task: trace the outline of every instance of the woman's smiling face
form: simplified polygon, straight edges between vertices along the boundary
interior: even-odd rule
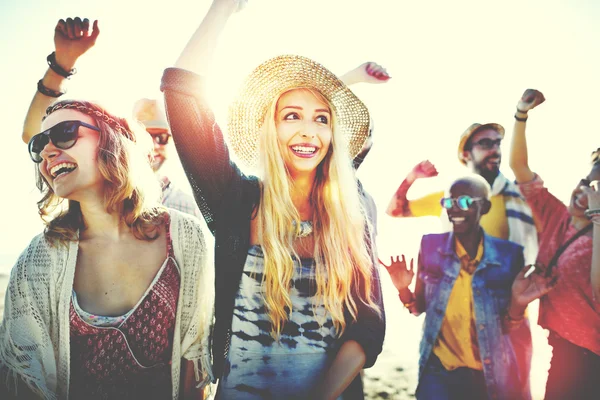
[[[279,147],[285,164],[290,174],[294,175],[316,171],[317,166],[324,160],[330,148],[332,139],[332,111],[327,102],[320,96],[308,89],[294,89],[282,94],[277,103],[275,114],[275,122]]]
[[[99,170],[97,157],[99,140],[99,132],[80,125],[78,129],[78,136],[77,141],[73,147],[63,150],[58,148],[50,141],[41,152],[42,161],[38,166],[40,172],[55,194],[59,197],[77,201],[81,200],[83,192],[92,189],[100,196],[103,186],[103,178]],[[74,110],[58,110],[47,117],[42,124],[42,129],[46,130],[64,121],[78,120],[95,126],[95,122],[92,117]]]

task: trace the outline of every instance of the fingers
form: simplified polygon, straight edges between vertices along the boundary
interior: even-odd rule
[[[378,258],[378,262],[387,269],[388,267],[382,260]]]
[[[384,68],[380,65],[374,62],[368,62],[365,66],[366,73],[373,77],[381,81],[386,81],[390,79],[391,78],[389,74],[387,72],[385,68]]]
[[[61,33],[63,35],[68,36],[66,20],[60,19],[57,24],[55,28],[55,32]]]
[[[411,258],[410,265],[410,271],[413,272],[414,270],[414,258]]]
[[[67,18],[66,22],[67,30],[67,35],[69,39],[73,39],[75,38],[74,31],[74,22],[72,18]]]
[[[62,19],[58,21],[55,31],[60,33],[71,40],[75,40],[90,37],[95,39],[99,34],[100,30],[99,29],[97,20],[94,21],[92,30],[90,33],[90,20],[87,18],[81,19],[79,16],[74,18],[67,18],[66,20]]]
[[[93,26],[91,36],[93,39],[97,38],[100,33],[99,25],[98,24],[98,20],[95,20],[93,24]]]

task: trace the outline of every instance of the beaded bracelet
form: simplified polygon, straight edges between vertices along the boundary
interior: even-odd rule
[[[57,98],[65,94],[66,92],[55,91],[55,90],[48,88],[43,84],[43,79],[40,79],[37,84],[37,90],[44,95],[51,97]]]
[[[52,52],[49,56],[48,54],[47,60],[49,67],[56,73],[61,76],[65,78],[70,79],[71,76],[77,73],[77,70],[74,68],[69,71],[66,70],[56,62],[56,56],[55,52]]]

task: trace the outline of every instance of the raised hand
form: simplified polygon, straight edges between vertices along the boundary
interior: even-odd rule
[[[414,270],[414,261],[412,258],[410,261],[410,266],[411,267],[407,268],[406,260],[404,254],[400,260],[400,256],[396,256],[396,260],[391,256],[391,262],[389,266],[379,260],[380,264],[384,266],[389,274],[395,287],[400,291],[406,289],[411,283],[415,275]]]
[[[350,85],[363,82],[366,83],[370,83],[374,84],[385,83],[391,79],[391,77],[385,68],[374,62],[365,62],[342,76],[340,78],[346,85]]]
[[[428,160],[424,160],[417,164],[413,168],[409,174],[413,181],[417,179],[424,178],[434,177],[438,175],[438,172],[434,165]]]
[[[600,209],[600,200],[599,181],[592,181],[589,186],[580,186],[581,190],[587,195],[588,205],[588,209]]]
[[[56,57],[57,63],[64,69],[69,70],[73,68],[78,58],[94,46],[98,37],[100,32],[97,20],[93,22],[93,26],[90,32],[90,21],[86,18],[75,17],[75,18],[60,19],[56,25],[54,38]]]
[[[517,109],[523,112],[526,112],[536,107],[541,104],[545,101],[545,97],[540,91],[533,89],[527,89],[523,94],[517,105]]]
[[[544,270],[538,266],[534,272],[525,277],[526,273],[530,266],[525,266],[515,278],[512,285],[512,303],[523,309],[531,302],[543,296],[552,290],[556,284],[557,280],[557,276],[554,273],[549,276],[545,276]]]

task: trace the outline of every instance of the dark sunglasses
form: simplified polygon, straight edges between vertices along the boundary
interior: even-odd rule
[[[493,147],[497,145],[498,147],[501,145],[502,139],[498,139],[494,140],[488,138],[484,138],[472,144],[476,146],[483,148],[481,149],[489,150],[493,148]]]
[[[165,145],[168,143],[170,136],[168,133],[161,133],[157,134],[151,134],[152,138],[153,141],[157,144],[161,145]]]
[[[448,210],[452,208],[455,203],[460,210],[466,211],[477,201],[483,200],[483,198],[473,197],[466,195],[462,195],[457,198],[453,198],[447,197],[441,199],[440,203],[442,207]]]
[[[75,145],[79,136],[79,127],[83,126],[99,132],[99,128],[81,121],[73,120],[75,121],[64,121],[59,123],[47,130],[33,136],[29,142],[28,148],[31,159],[36,163],[40,163],[43,159],[41,153],[47,144],[51,141],[56,148],[63,150],[69,149]]]

